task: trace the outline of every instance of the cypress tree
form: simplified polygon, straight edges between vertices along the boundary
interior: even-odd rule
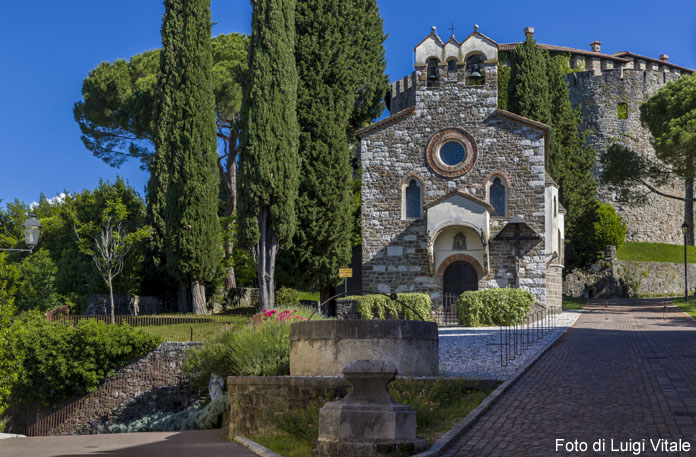
[[[519,44],[510,54],[510,62],[511,72],[508,84],[508,109],[517,114],[549,125],[550,119],[550,101],[545,51],[538,47],[530,33],[525,41]]]
[[[568,85],[564,78],[569,70],[567,58],[563,56],[550,57],[549,53],[538,46],[529,34],[526,40],[515,48],[510,54],[510,78],[508,84],[508,106],[511,111],[534,120],[546,123],[552,127],[547,164],[547,170],[560,186],[559,197],[567,212],[565,226],[567,262],[570,266],[586,266],[596,260],[599,247],[594,230],[594,223],[597,219],[597,184],[592,175],[595,153],[591,148],[584,147],[585,136],[579,132],[581,117],[579,110],[573,109],[569,96]]]
[[[297,111],[300,128],[299,149],[301,168],[297,206],[298,224],[292,247],[282,252],[280,258],[284,281],[309,290],[321,290],[323,299],[333,294],[332,288],[338,281],[338,268],[347,266],[350,261],[354,203],[350,140],[354,130],[372,119],[382,111],[384,95],[388,88],[385,67],[382,22],[375,0],[359,0],[348,2],[337,0],[298,0],[296,11],[296,61],[299,78]]]
[[[299,160],[298,156],[297,89],[298,80],[294,54],[295,46],[295,0],[253,0],[252,31],[249,55],[249,75],[242,112],[242,132],[240,140],[238,215],[241,244],[255,246],[261,302],[263,307],[271,307],[274,303],[275,263],[279,246],[291,243],[296,224],[295,206],[298,186]]]
[[[169,180],[168,165],[171,159],[169,136],[171,129],[174,111],[173,106],[173,95],[180,82],[179,76],[176,65],[176,57],[181,46],[181,36],[177,31],[181,29],[182,19],[182,5],[184,0],[167,0],[165,4],[165,11],[161,28],[162,46],[157,82],[157,96],[154,111],[154,132],[155,154],[149,166],[150,174],[147,189],[147,219],[149,224],[153,229],[153,235],[150,242],[150,257],[149,261],[155,269],[161,273],[165,271],[166,263],[166,234],[165,211],[168,180]],[[188,312],[188,287],[179,290],[179,312]]]
[[[204,282],[212,279],[220,260],[219,229],[217,215],[218,193],[218,179],[216,142],[215,103],[212,85],[212,65],[210,0],[182,0],[181,13],[175,32],[180,40],[173,59],[177,82],[171,93],[171,105],[168,113],[169,129],[162,140],[168,161],[168,181],[166,192],[165,216],[167,267],[180,284],[190,284],[194,312],[200,314],[206,312],[206,303]]]
[[[586,134],[580,134],[581,115],[578,109],[573,109],[569,96],[568,84],[564,79],[569,68],[568,57],[560,55],[552,58],[546,51],[547,68],[551,106],[550,115],[550,124],[553,128],[549,152],[549,172],[559,185],[559,199],[566,209],[565,229],[567,242],[567,255],[569,267],[589,265],[597,259],[597,253],[603,248],[600,244],[594,228],[598,218],[597,183],[592,174],[595,158],[595,150],[584,146]]]

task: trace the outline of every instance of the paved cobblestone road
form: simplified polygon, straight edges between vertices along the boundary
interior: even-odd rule
[[[475,457],[534,456],[694,456],[696,443],[696,323],[671,305],[663,321],[663,302],[655,300],[610,301],[606,312],[603,304],[589,306],[573,327],[556,342],[445,455]],[[687,440],[691,445],[690,452],[653,452],[649,439]],[[557,439],[586,441],[590,447],[587,452],[556,452],[555,441]],[[638,454],[610,450],[610,439],[614,440],[615,448],[620,449],[619,442],[638,441],[645,439],[645,450]],[[606,438],[605,452],[592,452],[591,443]]]

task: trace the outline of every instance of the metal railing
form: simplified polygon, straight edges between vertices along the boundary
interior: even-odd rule
[[[434,309],[431,313],[434,318],[439,327],[455,326],[460,325],[457,310],[457,301],[459,296],[455,294],[442,294],[442,307]]]
[[[548,335],[556,327],[556,315],[558,311],[552,309],[544,308],[526,316],[523,322],[518,324],[504,325],[499,327],[499,344],[494,344],[500,346],[500,361],[501,367],[505,367],[509,365],[510,361],[515,359],[525,351]]]
[[[112,316],[98,315],[74,315],[66,316],[61,314],[54,316],[47,316],[47,321],[67,324],[76,327],[80,322],[94,320],[110,324],[121,325],[125,324],[151,334],[161,337],[163,341],[181,342],[186,341],[204,341],[214,337],[225,331],[232,330],[239,321],[239,316],[221,315],[187,315],[173,316],[147,315],[143,316],[125,315],[115,315],[112,323]]]

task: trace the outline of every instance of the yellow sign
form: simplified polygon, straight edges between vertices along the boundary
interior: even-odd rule
[[[350,268],[343,268],[339,269],[339,278],[352,278],[352,269]]]

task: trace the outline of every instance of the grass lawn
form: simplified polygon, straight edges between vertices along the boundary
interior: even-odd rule
[[[222,332],[236,329],[250,322],[248,317],[239,316],[232,322],[187,323],[138,327],[138,330],[148,334],[160,336],[163,341],[176,342],[184,342],[188,341],[207,342],[211,341]]]
[[[426,439],[429,446],[450,429],[483,401],[493,390],[480,390],[476,381],[442,378],[435,380],[417,380],[400,378],[390,384],[390,394],[398,402],[407,404],[416,411],[418,437]],[[309,457],[311,452],[311,442],[317,435],[319,410],[324,401],[313,402],[305,409],[289,412],[273,418],[277,432],[268,434],[252,436],[249,438],[285,457]]]
[[[583,309],[587,303],[587,299],[582,297],[576,298],[571,297],[563,296],[562,301],[562,310],[576,310]]]
[[[318,292],[304,292],[300,291],[298,292],[299,296],[299,300],[308,300],[317,301],[317,303],[320,299],[320,293]]]
[[[684,245],[677,245],[657,243],[644,243],[632,242],[626,243],[617,251],[618,260],[627,261],[653,262],[684,263]],[[696,263],[696,246],[687,246],[687,261],[690,263]]]

